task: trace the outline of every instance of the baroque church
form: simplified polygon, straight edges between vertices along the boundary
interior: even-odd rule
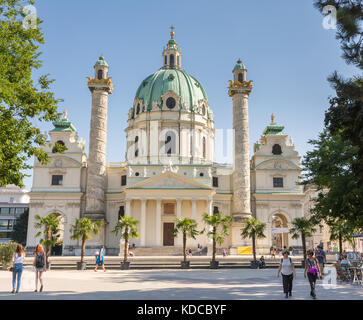
[[[233,107],[234,150],[233,165],[214,163],[214,121],[213,112],[201,83],[182,68],[182,53],[175,39],[172,26],[169,40],[162,53],[162,67],[153,74],[145,78],[138,87],[132,106],[128,111],[126,132],[127,144],[126,158],[124,162],[106,163],[108,97],[113,91],[113,84],[109,75],[109,66],[102,55],[94,66],[94,77],[88,77],[88,86],[92,99],[89,145],[89,155],[85,154],[85,141],[79,138],[75,127],[65,111],[62,119],[53,123],[54,128],[49,133],[49,139],[43,149],[48,153],[50,161],[44,166],[35,160],[33,171],[33,183],[30,195],[27,247],[30,251],[39,241],[34,224],[35,215],[45,216],[55,212],[59,217],[62,227],[61,239],[63,247],[62,255],[80,255],[81,241],[71,239],[70,228],[77,218],[86,217],[105,222],[100,233],[87,242],[86,254],[93,254],[94,250],[103,244],[107,255],[120,255],[120,236],[112,232],[120,216],[127,215],[139,221],[138,226],[140,237],[131,241],[138,247],[172,247],[179,248],[183,245],[181,236],[173,237],[176,218],[188,217],[196,220],[199,230],[206,228],[201,217],[206,213],[211,215],[217,212],[233,217],[230,232],[221,247],[228,248],[231,254],[237,254],[237,249],[251,246],[251,240],[240,238],[243,219],[253,216],[266,225],[265,238],[257,240],[257,253],[268,254],[271,246],[282,247],[301,246],[300,239],[292,239],[288,232],[292,222],[295,218],[304,216],[304,190],[298,183],[301,170],[299,156],[292,141],[283,131],[284,127],[276,123],[273,114],[260,139],[254,145],[252,158],[250,154],[248,107],[249,96],[253,90],[252,81],[247,79],[247,69],[239,59],[232,70],[233,78],[229,82],[228,94],[231,98]],[[197,236],[195,240],[188,240],[188,246],[196,248],[199,243],[204,247],[210,247],[211,241],[205,233]],[[56,143],[65,145],[67,149],[64,153],[52,153],[52,146]]]

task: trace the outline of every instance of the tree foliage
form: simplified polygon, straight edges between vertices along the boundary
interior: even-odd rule
[[[71,226],[71,227],[70,231],[72,235],[71,238],[77,240],[81,239],[82,243],[81,250],[81,262],[83,263],[84,259],[85,247],[86,240],[88,240],[92,239],[91,233],[92,234],[98,234],[100,228],[103,224],[103,221],[93,221],[90,219],[86,217],[81,217],[83,218],[76,219],[75,224]]]
[[[301,238],[303,248],[304,262],[306,259],[306,237],[311,237],[312,235],[316,230],[314,227],[314,220],[301,217],[303,218],[295,218],[292,222],[292,226],[289,231],[292,236],[293,239],[298,239],[300,236]]]
[[[212,238],[213,244],[212,262],[213,261],[215,261],[216,249],[216,244],[217,242],[220,246],[222,244],[225,237],[229,234],[229,230],[232,220],[231,216],[227,216],[223,217],[221,213],[219,212],[212,215],[208,215],[206,212],[203,216],[203,220],[205,224],[209,227],[207,233],[208,237]],[[203,233],[205,230],[204,228]]]
[[[15,224],[13,228],[13,233],[12,231],[11,236],[12,240],[23,245],[24,246],[26,245],[27,235],[28,223],[29,213],[29,209],[26,209],[17,219]]]
[[[250,238],[252,239],[252,243],[253,255],[254,261],[256,261],[256,239],[266,238],[264,233],[266,226],[264,223],[259,222],[256,218],[252,217],[250,219],[246,219],[244,222],[245,224],[244,228],[241,229],[241,237],[244,238]]]
[[[337,219],[349,221],[353,225],[359,227],[363,227],[363,207],[361,190],[358,180],[354,171],[354,165],[358,158],[357,153],[358,147],[352,145],[350,141],[344,140],[339,136],[331,136],[326,129],[324,132],[320,134],[318,139],[309,141],[314,147],[313,151],[308,151],[303,160],[303,166],[304,172],[303,179],[305,184],[311,183],[316,186],[318,194],[316,199],[313,199],[315,205],[311,212],[316,222],[323,220],[329,225],[331,221],[336,221]]]
[[[59,215],[55,213],[52,213],[44,217],[36,215],[34,219],[34,224],[35,228],[40,229],[44,229],[36,234],[36,237],[41,237],[43,234],[43,238],[40,239],[40,243],[46,247],[46,256],[48,259],[50,252],[50,248],[57,244],[57,238],[61,230],[60,225]]]
[[[120,218],[115,227],[113,231],[115,234],[121,233],[121,238],[125,240],[124,253],[124,262],[128,261],[127,260],[128,254],[128,247],[129,239],[136,238],[138,238],[140,235],[137,230],[137,226],[139,222],[138,220],[135,220],[131,217],[126,215],[121,217]]]
[[[354,76],[349,79],[345,79],[335,71],[328,79],[332,86],[336,92],[336,96],[330,99],[330,106],[325,115],[325,124],[327,128],[332,135],[340,135],[343,139],[348,141],[354,146],[358,147],[357,154],[358,158],[353,167],[356,178],[361,188],[361,195],[363,195],[363,80],[362,76],[363,64],[363,5],[362,0],[315,0],[315,6],[322,11],[325,6],[330,5],[334,6],[337,10],[337,32],[336,37],[340,41],[343,52],[343,57],[347,63],[355,66],[360,70],[359,74]]]
[[[56,99],[50,87],[54,80],[50,79],[48,74],[42,75],[36,80],[33,79],[33,72],[41,67],[39,45],[46,43],[39,25],[43,22],[37,18],[35,27],[23,28],[23,21],[26,15],[23,11],[23,1],[17,0],[0,0],[0,57],[0,181],[0,186],[11,184],[23,187],[24,170],[31,168],[27,162],[31,156],[35,156],[44,165],[47,161],[47,154],[37,147],[44,145],[46,138],[34,124],[35,121],[53,121],[61,118],[57,111],[57,105],[60,100]],[[54,151],[58,151],[58,145]]]
[[[184,261],[186,261],[186,242],[187,238],[197,239],[196,238],[196,236],[200,233],[197,229],[197,225],[194,219],[186,218],[181,218],[176,220],[176,226],[173,232],[174,237],[177,237],[178,233],[182,233],[183,239],[183,251]]]

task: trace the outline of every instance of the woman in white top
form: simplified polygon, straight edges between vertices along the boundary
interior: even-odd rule
[[[19,289],[20,289],[21,277],[23,270],[23,260],[25,256],[25,254],[23,248],[21,244],[18,244],[15,252],[12,259],[13,263],[13,271],[12,282],[13,288],[12,293],[18,293]],[[16,285],[16,289],[15,291],[15,287]],[[16,284],[17,281],[17,286]]]
[[[292,288],[293,278],[296,278],[296,273],[295,269],[294,264],[289,256],[289,254],[288,250],[284,250],[283,253],[283,257],[281,260],[278,270],[277,274],[277,278],[279,277],[280,271],[281,271],[283,282],[283,289],[285,294],[285,298],[288,298],[288,296],[292,296]]]

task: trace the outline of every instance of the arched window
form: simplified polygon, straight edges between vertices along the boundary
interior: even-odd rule
[[[203,158],[206,158],[206,139],[207,138],[203,137]]]
[[[56,143],[60,145],[65,146],[65,144],[62,140],[58,140]]]
[[[170,67],[174,67],[175,63],[175,58],[173,54],[171,54],[169,58],[170,60]]]
[[[243,75],[244,74],[240,73],[238,75],[238,80],[239,82],[243,82]]]
[[[139,153],[138,145],[138,141],[139,139],[137,135],[135,138],[135,157],[138,157]]]
[[[167,56],[165,54],[164,59],[164,63],[166,66],[167,62]]]
[[[272,153],[275,155],[281,155],[282,153],[281,146],[279,144],[275,144],[272,149]]]
[[[103,77],[103,71],[102,70],[98,70],[98,79],[102,79]]]
[[[140,112],[140,104],[138,103],[136,110],[136,114],[139,114]]]
[[[173,131],[169,131],[166,133],[165,140],[165,153],[168,155],[175,154],[176,152],[176,141],[175,134]]]

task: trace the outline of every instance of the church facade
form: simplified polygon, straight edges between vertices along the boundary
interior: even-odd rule
[[[250,158],[248,106],[249,95],[253,89],[252,82],[247,80],[247,70],[239,59],[235,66],[228,90],[233,106],[234,152],[233,166],[214,162],[214,121],[213,112],[201,83],[182,68],[182,54],[171,30],[171,37],[163,51],[162,68],[143,80],[137,90],[133,103],[127,114],[126,136],[127,140],[126,162],[106,163],[108,97],[113,91],[113,84],[108,74],[109,66],[102,56],[94,66],[94,77],[88,77],[88,84],[92,98],[89,146],[89,154],[85,155],[85,142],[77,136],[76,128],[65,113],[62,119],[53,123],[54,127],[49,133],[49,140],[44,148],[49,155],[50,160],[46,166],[35,160],[33,172],[33,183],[30,195],[29,225],[27,247],[34,248],[39,240],[33,223],[35,215],[45,216],[51,213],[58,213],[62,227],[61,240],[63,244],[63,255],[78,255],[80,251],[80,241],[71,239],[70,228],[76,219],[84,216],[105,222],[101,232],[87,243],[87,254],[91,254],[103,243],[107,255],[118,255],[120,251],[120,236],[112,232],[120,216],[127,215],[139,221],[140,238],[131,240],[139,247],[182,247],[182,237],[173,237],[176,218],[187,217],[196,220],[199,230],[205,228],[202,218],[204,213],[211,215],[218,212],[232,217],[231,231],[222,246],[230,249],[231,254],[237,253],[237,248],[251,245],[251,239],[242,239],[240,235],[244,219],[253,216],[266,225],[266,238],[257,240],[258,252],[262,254],[269,252],[271,246],[282,247],[301,246],[300,240],[292,239],[288,231],[294,218],[304,216],[304,191],[298,183],[301,170],[300,157],[295,149],[291,138],[283,133],[284,127],[277,124],[272,115],[271,122],[263,132],[260,140],[254,144],[254,153]],[[210,241],[204,233],[189,241],[189,247],[210,246]],[[52,146],[56,143],[63,144],[68,148],[64,153],[52,153]]]

